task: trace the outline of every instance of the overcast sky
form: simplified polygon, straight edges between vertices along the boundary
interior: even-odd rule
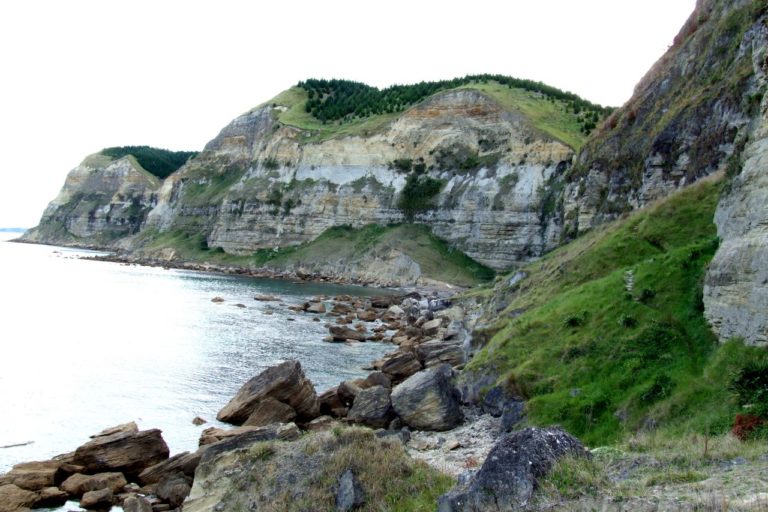
[[[236,116],[305,78],[347,78],[382,87],[392,84],[452,78],[472,73],[496,73],[539,80],[602,104],[618,106],[628,99],[641,76],[664,52],[694,7],[695,0],[475,0],[462,2],[440,1],[278,1],[74,0],[19,0],[0,3],[0,137],[4,166],[0,198],[0,227],[35,226],[47,202],[56,196],[68,172],[87,155],[107,146],[144,144],[173,149],[198,150]]]

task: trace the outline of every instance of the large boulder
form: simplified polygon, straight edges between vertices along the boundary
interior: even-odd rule
[[[74,464],[84,466],[85,472],[90,473],[117,471],[125,474],[130,478],[137,475],[144,469],[167,459],[169,455],[169,448],[163,439],[159,428],[136,432],[123,430],[110,434],[97,436],[87,443],[77,448],[72,459]]]
[[[289,405],[268,397],[258,403],[243,425],[248,426],[265,426],[274,423],[287,423],[293,421],[296,417],[296,411]]]
[[[460,407],[459,393],[452,382],[452,371],[449,365],[442,365],[415,374],[394,388],[391,396],[392,404],[396,412],[408,426],[416,429],[441,431],[453,428],[462,422],[463,416]]]
[[[36,502],[38,495],[34,492],[23,489],[13,484],[0,485],[0,512],[16,512],[28,510]]]
[[[303,420],[310,420],[319,415],[319,406],[317,396],[313,385],[305,376],[299,362],[293,359],[267,369],[244,384],[232,400],[218,412],[217,419],[231,424],[240,425],[247,420],[262,400],[270,398],[289,405],[295,410],[299,418]]]
[[[193,453],[183,452],[178,454],[166,460],[144,470],[138,475],[138,481],[143,485],[147,485],[159,482],[171,475],[180,473],[192,478],[206,447],[202,447]]]
[[[108,488],[86,492],[82,497],[80,501],[80,507],[87,509],[97,509],[102,510],[111,508],[114,497],[112,490]]]
[[[541,428],[531,427],[502,437],[491,450],[479,471],[463,485],[459,485],[441,497],[438,506],[438,512],[477,512],[518,510],[527,505],[536,488],[538,479],[546,475],[557,460],[566,455],[589,457],[589,453],[580,441],[559,427]]]
[[[392,380],[398,382],[403,380],[420,371],[423,367],[414,354],[410,352],[401,352],[385,361],[381,368],[381,371],[391,377]]]
[[[390,390],[382,386],[374,386],[370,388],[361,390],[354,399],[353,405],[348,414],[347,418],[352,421],[378,428],[386,427],[392,419],[394,415],[391,404],[390,395]]]
[[[156,496],[175,509],[181,505],[190,492],[191,488],[192,479],[183,476],[179,475],[169,477],[160,482],[157,487]]]
[[[427,368],[439,365],[439,364],[446,363],[454,367],[464,364],[465,355],[461,345],[456,343],[435,340],[419,344],[415,349],[419,360]]]

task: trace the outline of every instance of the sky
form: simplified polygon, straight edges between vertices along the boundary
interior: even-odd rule
[[[629,99],[636,83],[668,47],[693,8],[696,0],[525,0],[420,1],[272,0],[250,1],[144,0],[25,0],[0,3],[0,137],[4,168],[0,188],[0,227],[30,227],[36,225],[48,201],[56,196],[68,172],[88,155],[108,146],[149,145],[177,150],[199,150],[233,118],[306,78],[346,78],[377,86],[452,78],[475,73],[493,73],[538,80],[606,105],[619,106]]]

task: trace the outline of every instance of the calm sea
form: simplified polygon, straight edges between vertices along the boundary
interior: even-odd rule
[[[215,416],[245,381],[267,367],[292,357],[299,360],[319,392],[345,379],[366,375],[361,368],[393,347],[377,343],[352,345],[323,343],[327,331],[322,322],[313,322],[311,315],[294,313],[286,308],[318,294],[373,294],[376,290],[329,285],[303,284],[80,260],[83,251],[55,247],[0,242],[0,446],[28,443],[24,446],[0,448],[0,474],[18,462],[43,459],[72,450],[89,439],[89,435],[116,424],[135,420],[141,428],[161,428],[172,454],[196,448],[200,430],[216,424]],[[272,294],[281,297],[283,303],[255,301],[255,294]],[[198,415],[210,423],[197,427],[191,422]],[[215,295],[225,298],[224,304],[210,302]]]

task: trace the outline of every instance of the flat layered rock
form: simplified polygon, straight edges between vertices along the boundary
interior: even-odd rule
[[[108,509],[112,506],[114,495],[111,489],[107,488],[88,492],[83,495],[79,503],[82,508],[91,509]]]
[[[66,469],[71,466],[61,461],[50,460],[48,461],[36,461],[17,464],[7,473],[0,478],[0,484],[13,484],[23,489],[34,491],[38,491],[45,488],[56,486],[66,479],[72,472]]]
[[[167,459],[169,455],[169,448],[163,439],[159,428],[136,432],[122,431],[113,434],[96,437],[76,450],[73,456],[73,463],[84,467],[86,472],[91,473],[115,471],[124,473],[130,477],[136,475],[146,468]]]
[[[295,410],[300,419],[310,420],[319,415],[319,405],[315,390],[310,380],[306,378],[299,362],[293,359],[267,369],[244,384],[233,399],[223,408],[218,412],[217,420],[237,425],[242,425],[254,411],[257,405],[264,399],[269,398],[288,404]]]
[[[402,352],[384,362],[381,367],[381,371],[391,377],[393,381],[401,381],[420,371],[423,367],[414,354],[407,352]]]
[[[350,340],[361,341],[361,342],[366,340],[366,333],[341,325],[329,325],[329,331],[334,341],[343,341]]]
[[[61,484],[61,489],[71,496],[75,497],[79,497],[88,492],[108,488],[117,493],[122,490],[127,483],[125,476],[121,473],[117,472],[109,472],[92,475],[76,474],[71,476]]]
[[[354,399],[354,403],[347,416],[349,420],[376,428],[382,428],[387,426],[394,416],[390,398],[390,390],[382,386],[376,386],[361,390]]]
[[[139,482],[143,485],[148,485],[159,482],[170,475],[181,473],[189,477],[193,477],[198,464],[206,448],[201,448],[192,453],[188,452],[182,452],[166,460],[148,468],[141,472],[138,476]]]
[[[258,403],[253,411],[242,425],[247,426],[265,426],[274,423],[287,423],[293,421],[297,416],[296,411],[289,405],[268,397]]]
[[[23,489],[13,484],[0,485],[0,512],[16,512],[28,510],[36,502],[38,495],[34,492]]]

